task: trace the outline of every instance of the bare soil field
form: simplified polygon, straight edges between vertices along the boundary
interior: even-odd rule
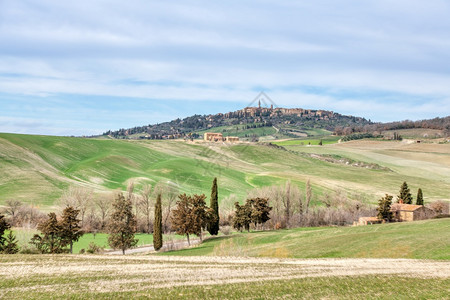
[[[63,255],[51,256],[35,255],[31,256],[0,256],[0,287],[2,292],[0,298],[6,299],[19,298],[63,297],[74,295],[95,295],[120,293],[144,291],[150,288],[168,290],[179,287],[192,287],[199,286],[203,289],[215,286],[242,283],[266,283],[279,280],[298,280],[322,277],[333,278],[371,276],[398,276],[423,279],[446,280],[450,277],[450,261],[439,261],[396,259],[283,259],[257,258],[203,257],[126,256],[122,257],[77,255],[73,256]]]

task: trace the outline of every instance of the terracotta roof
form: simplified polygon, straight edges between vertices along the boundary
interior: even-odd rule
[[[395,208],[398,210],[405,211],[414,211],[424,206],[421,205],[417,205],[405,204],[396,204]]]

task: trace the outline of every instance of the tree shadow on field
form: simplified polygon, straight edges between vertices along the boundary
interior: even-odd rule
[[[199,256],[212,253],[217,245],[225,241],[229,240],[235,236],[230,235],[228,236],[212,236],[205,238],[201,244],[194,245],[189,248],[182,249],[178,250],[174,250],[161,253],[161,255],[194,256]]]

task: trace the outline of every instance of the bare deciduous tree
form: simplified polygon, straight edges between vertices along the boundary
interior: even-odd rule
[[[90,189],[82,187],[74,187],[72,186],[65,192],[60,199],[60,204],[64,207],[70,206],[80,211],[81,223],[81,227],[85,226],[84,225],[84,221],[86,213],[89,207],[92,203],[93,191]]]
[[[151,215],[153,204],[152,200],[151,199],[152,186],[149,184],[145,184],[140,194],[139,208],[144,215],[146,219],[146,232],[150,234],[152,230]]]
[[[100,229],[105,229],[107,218],[111,210],[112,206],[113,199],[113,195],[112,195],[101,194],[97,195],[94,201],[95,207],[98,208],[99,213],[100,217]]]
[[[175,183],[171,182],[165,183],[160,183],[155,187],[154,192],[156,194],[161,193],[162,197],[163,215],[163,227],[165,233],[170,231],[170,218],[171,212],[177,201],[179,193],[179,188]]]
[[[298,225],[301,218],[303,203],[302,194],[299,188],[295,185],[294,185],[289,181],[284,185],[259,188],[252,190],[248,195],[249,198],[268,198],[273,208],[271,212],[271,221],[275,228],[284,228]],[[294,221],[291,217],[295,215],[300,215]]]
[[[290,199],[291,194],[290,189],[291,191],[291,183],[289,180],[286,184],[284,196],[282,198],[285,209],[285,221],[287,226],[289,227],[290,222],[291,210],[291,197]]]
[[[135,210],[135,217],[138,218],[138,206],[139,199],[134,194],[134,190],[135,186],[133,181],[129,181],[127,188],[127,200],[131,201],[132,204]]]
[[[5,207],[3,210],[6,215],[10,217],[10,221],[9,222],[12,226],[16,226],[16,220],[18,216],[20,209],[21,208],[23,204],[21,201],[15,200],[10,199],[5,202]]]
[[[306,184],[306,203],[305,208],[307,214],[308,212],[309,207],[312,197],[312,190],[310,181],[309,178]]]

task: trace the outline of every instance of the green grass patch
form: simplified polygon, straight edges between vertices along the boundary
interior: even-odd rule
[[[294,139],[282,141],[275,141],[271,143],[281,146],[295,146],[293,145],[302,146],[315,145],[319,145],[319,144],[322,139],[322,144],[324,145],[328,145],[337,143],[340,138],[341,137],[335,136],[326,136],[322,138],[318,138],[310,139],[312,138],[300,139]]]
[[[202,256],[206,255],[219,256],[241,256],[264,257],[293,258],[404,258],[450,260],[450,219],[442,219],[440,220],[432,220],[353,227],[335,227],[301,228],[285,230],[244,233],[225,237],[213,238],[194,248],[164,253],[162,255]]]

